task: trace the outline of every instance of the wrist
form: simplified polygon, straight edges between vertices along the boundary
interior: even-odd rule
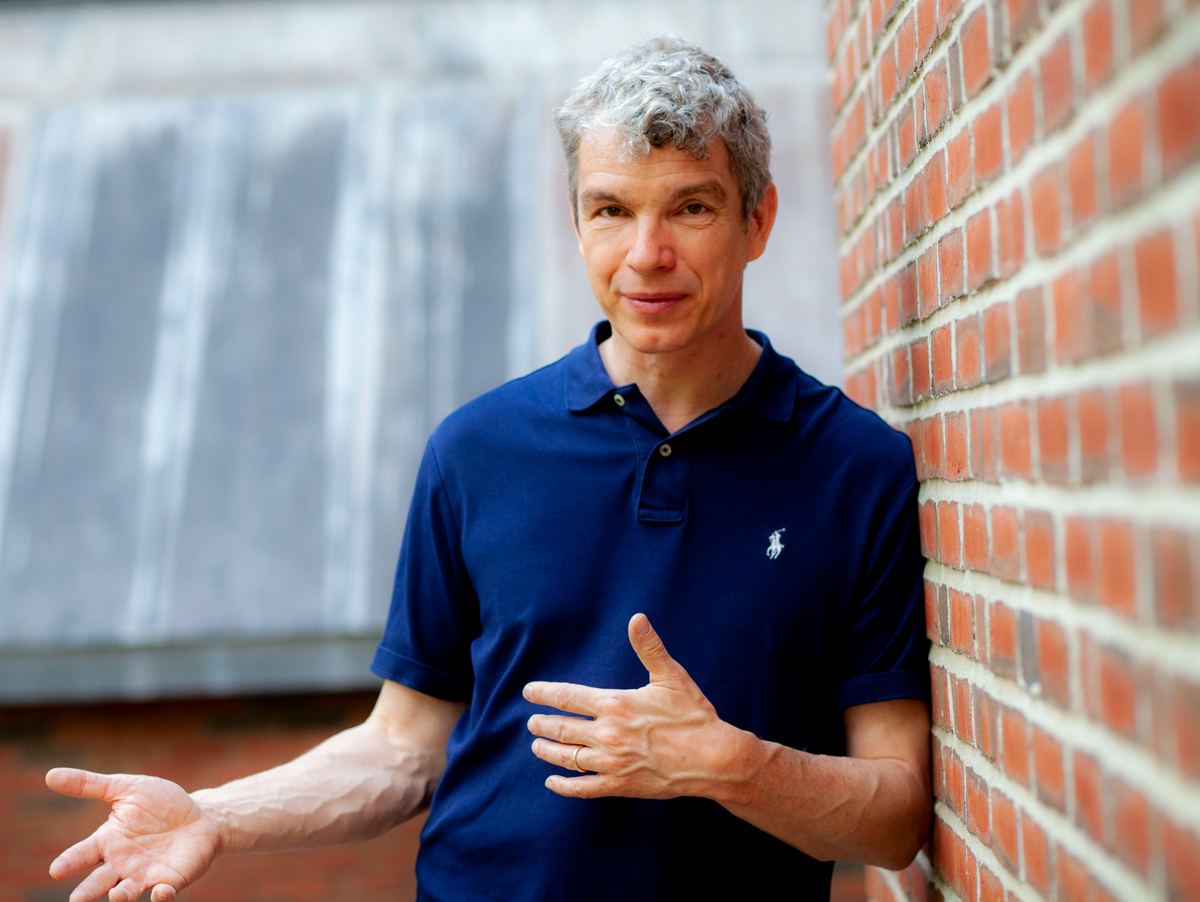
[[[705,796],[727,807],[738,807],[750,804],[760,780],[761,775],[781,748],[778,744],[762,740],[749,731],[742,730],[724,723],[724,733],[716,744],[717,757],[713,767],[711,784]]]
[[[202,789],[188,794],[200,810],[200,816],[209,822],[213,828],[217,838],[215,854],[236,851],[232,842],[232,829],[228,809],[218,801],[215,789]]]

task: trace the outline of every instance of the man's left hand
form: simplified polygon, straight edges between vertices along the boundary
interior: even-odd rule
[[[635,690],[602,689],[568,683],[530,682],[522,693],[528,701],[591,718],[535,714],[528,720],[529,731],[538,737],[531,748],[536,756],[554,765],[588,774],[572,778],[556,775],[547,778],[546,787],[563,796],[583,798],[614,796],[654,799],[668,799],[686,795],[717,796],[715,781],[730,780],[729,762],[735,760],[740,744],[752,736],[720,720],[711,703],[685,670],[668,652],[644,613],[631,618],[628,628],[631,646],[649,673],[649,684]]]

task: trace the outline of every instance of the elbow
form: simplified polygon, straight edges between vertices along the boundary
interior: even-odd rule
[[[878,859],[867,863],[889,870],[899,871],[908,867],[926,844],[932,831],[933,813],[932,799],[927,797],[912,800],[905,817],[899,819],[888,841],[879,850],[880,854]]]

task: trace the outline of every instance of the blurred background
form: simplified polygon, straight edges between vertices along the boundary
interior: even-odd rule
[[[747,273],[747,320],[818,379],[841,382],[841,341],[829,154],[830,119],[821,4],[788,0],[542,0],[159,2],[0,4],[0,902],[64,900],[69,892],[45,876],[50,859],[101,821],[102,806],[51,796],[40,781],[49,765],[157,773],[196,789],[281,762],[366,715],[379,682],[366,671],[390,601],[391,576],[417,464],[427,435],[449,410],[496,385],[554,360],[583,340],[599,315],[575,247],[552,111],[574,82],[628,43],[671,32],[721,55],[768,110],[782,211],[770,249]],[[366,846],[298,856],[223,861],[191,896],[198,899],[360,899],[367,892],[411,898],[416,824]]]

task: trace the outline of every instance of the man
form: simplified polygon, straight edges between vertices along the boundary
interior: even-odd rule
[[[923,843],[930,819],[926,650],[912,457],[907,440],[833,390],[811,379],[742,326],[742,272],[766,247],[777,206],[762,112],[721,63],[680,40],[655,40],[614,57],[576,89],[555,118],[566,149],[577,236],[593,290],[606,316],[588,342],[557,363],[481,397],[447,418],[427,444],[401,551],[392,611],[372,669],[387,680],[370,719],[280,768],[190,795],[168,781],[56,769],[46,779],[59,792],[113,802],[109,823],[52,863],[59,879],[96,866],[70,899],[131,902],[147,887],[158,902],[198,879],[218,853],[337,844],[376,836],[432,803],[417,868],[421,899],[652,899],[757,895],[791,886],[799,899],[827,898],[833,858],[904,867]]]

